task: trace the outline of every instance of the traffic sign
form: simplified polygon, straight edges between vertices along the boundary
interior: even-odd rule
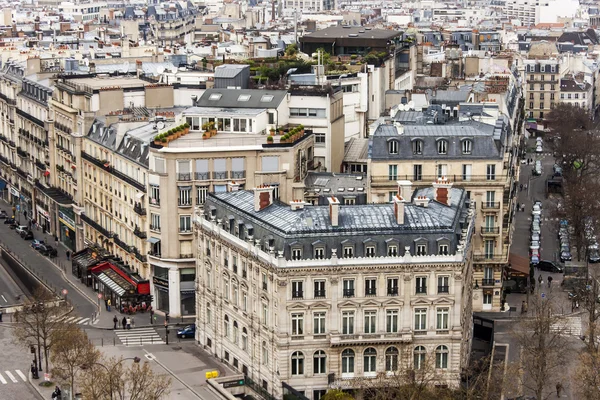
[[[67,289],[63,289],[62,292],[63,295],[67,295],[68,294],[68,290]]]
[[[244,378],[233,381],[229,381],[225,382],[222,383],[223,388],[228,388],[241,386],[245,385],[245,380]]]
[[[98,295],[98,299],[102,299],[103,296],[102,293],[98,293],[97,297]]]
[[[545,298],[545,293],[542,292],[541,294],[541,298]]]

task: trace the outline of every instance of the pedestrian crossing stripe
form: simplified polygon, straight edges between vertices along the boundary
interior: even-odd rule
[[[65,316],[61,317],[51,317],[50,320],[52,322],[60,322],[76,324],[86,325],[90,324],[91,319],[77,316]],[[98,321],[93,322],[98,324]]]
[[[4,377],[5,374],[12,383],[18,383],[20,382],[18,378],[10,371],[4,371],[4,376],[1,371],[0,374],[0,383],[4,385],[8,384],[9,383],[5,377]],[[14,371],[17,375],[23,382],[27,382],[27,378],[24,373],[20,370],[18,370],[18,369]]]
[[[122,330],[116,330],[115,333],[119,339],[125,346],[130,347],[147,345],[156,344],[164,344],[163,340],[158,334],[154,328],[140,328],[136,329]]]

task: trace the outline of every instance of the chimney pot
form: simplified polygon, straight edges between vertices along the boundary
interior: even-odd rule
[[[453,184],[443,177],[440,179],[439,177],[432,185],[434,189],[434,200],[440,203],[445,205],[450,206],[451,202],[451,188]]]
[[[393,199],[394,207],[394,213],[396,221],[399,225],[403,225],[404,223],[405,209],[405,201],[403,197],[401,195],[397,194]]]
[[[339,223],[339,217],[340,203],[339,201],[336,197],[332,196],[328,197],[329,207],[329,211],[331,224],[333,227],[337,227]]]
[[[273,204],[273,187],[266,185],[260,185],[254,189],[254,199],[255,211],[260,211]]]

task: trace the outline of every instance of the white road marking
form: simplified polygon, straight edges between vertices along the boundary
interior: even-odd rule
[[[89,318],[86,318],[82,319],[83,320],[77,322],[77,324],[85,324],[91,319]]]
[[[5,303],[7,303],[7,301],[4,295],[1,295],[1,296]]]
[[[13,383],[18,383],[18,381],[10,371],[5,371],[6,374]]]
[[[3,384],[7,384],[7,382],[4,377],[0,374],[0,382]]]
[[[28,381],[27,380],[27,377],[19,370],[17,368],[16,372],[23,381],[24,382]]]

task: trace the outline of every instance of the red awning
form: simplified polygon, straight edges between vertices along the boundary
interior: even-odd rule
[[[124,272],[116,266],[109,262],[103,262],[91,268],[90,271],[93,274],[98,274],[108,269],[112,270],[120,276],[125,280],[131,284],[137,289],[137,283]]]

